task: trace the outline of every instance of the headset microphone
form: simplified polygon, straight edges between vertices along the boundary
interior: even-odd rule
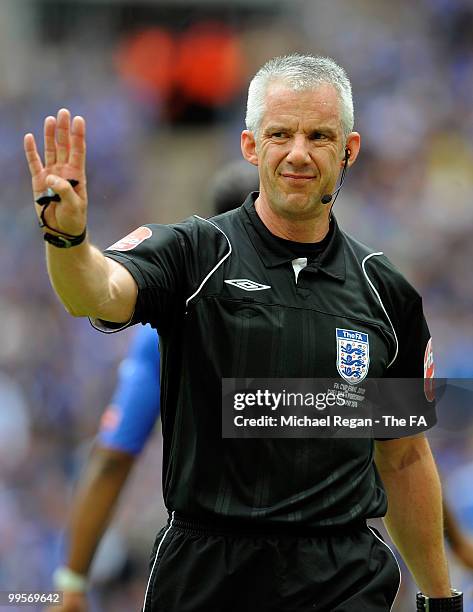
[[[350,150],[345,148],[345,153],[343,169],[341,174],[339,187],[331,194],[326,194],[321,197],[321,202],[324,204],[329,204],[332,200],[334,204],[339,192],[343,185],[345,178],[347,170],[348,164],[348,160],[350,156]]]
[[[324,204],[328,204],[331,202],[333,195],[333,194],[326,194],[321,198],[321,202]],[[335,190],[338,191],[338,190],[339,189]],[[335,194],[336,192],[333,193]]]

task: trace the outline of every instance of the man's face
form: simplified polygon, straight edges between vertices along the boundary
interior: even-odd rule
[[[259,166],[261,195],[275,213],[285,218],[302,220],[317,217],[326,206],[321,203],[321,196],[333,192],[344,158],[344,137],[341,123],[338,97],[335,88],[328,84],[322,84],[315,89],[304,91],[294,91],[288,88],[282,83],[276,83],[269,86],[266,97],[266,110],[263,117],[254,150],[254,159],[249,160]]]

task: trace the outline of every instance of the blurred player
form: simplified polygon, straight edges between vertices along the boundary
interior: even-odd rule
[[[81,612],[87,609],[86,601],[87,577],[97,547],[111,517],[121,491],[126,483],[129,473],[152,431],[159,413],[159,361],[158,338],[155,330],[147,325],[137,331],[127,356],[120,365],[118,385],[110,405],[104,413],[96,442],[80,480],[71,505],[72,509],[66,536],[68,548],[66,565],[57,569],[54,575],[54,587],[64,592],[63,606],[57,609],[67,612]]]
[[[446,537],[450,545],[452,551],[462,565],[470,570],[473,570],[473,539],[464,529],[459,523],[453,511],[444,499],[444,508],[443,506]]]
[[[152,432],[159,413],[159,353],[157,332],[147,324],[137,331],[126,357],[119,366],[119,380],[111,403],[103,415],[96,442],[80,480],[71,504],[72,509],[66,536],[68,544],[66,565],[56,570],[54,577],[55,588],[64,592],[63,606],[53,608],[57,612],[84,612],[88,609],[86,594],[88,586],[88,576],[96,550],[112,516],[120,494],[136,461]],[[211,184],[209,197],[217,214],[226,212],[244,201],[248,193],[258,188],[258,172],[241,159],[226,164],[215,176]]]

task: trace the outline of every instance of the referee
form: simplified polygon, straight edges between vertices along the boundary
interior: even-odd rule
[[[54,288],[72,316],[90,316],[96,327],[111,332],[139,322],[150,322],[161,337],[161,405],[164,443],[163,489],[170,520],[157,536],[143,608],[145,612],[273,612],[290,611],[349,612],[390,610],[399,586],[399,568],[390,550],[365,521],[381,515],[431,609],[454,609],[443,544],[440,481],[424,435],[387,441],[360,439],[221,439],[221,378],[226,377],[253,378],[336,378],[348,381],[372,377],[421,377],[432,369],[431,345],[419,295],[380,252],[369,248],[343,233],[331,213],[338,175],[356,161],[360,148],[360,135],[353,131],[353,107],[350,83],[343,69],[328,58],[294,55],[271,60],[260,69],[249,86],[246,124],[241,139],[243,158],[258,167],[261,187],[239,209],[207,220],[195,216],[177,225],[144,225],[107,249],[105,256],[89,243],[86,232],[85,123],[81,116],[72,119],[65,108],[45,121],[45,158],[43,166],[32,135],[25,136],[25,150],[33,180],[33,191],[46,242],[48,271]],[[340,356],[353,350],[349,338],[359,338],[357,364]]]

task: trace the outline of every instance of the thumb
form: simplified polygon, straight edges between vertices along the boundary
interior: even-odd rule
[[[56,175],[48,175],[46,178],[46,182],[47,186],[54,190],[57,194],[63,195],[70,194],[73,190],[70,182],[63,178]]]

